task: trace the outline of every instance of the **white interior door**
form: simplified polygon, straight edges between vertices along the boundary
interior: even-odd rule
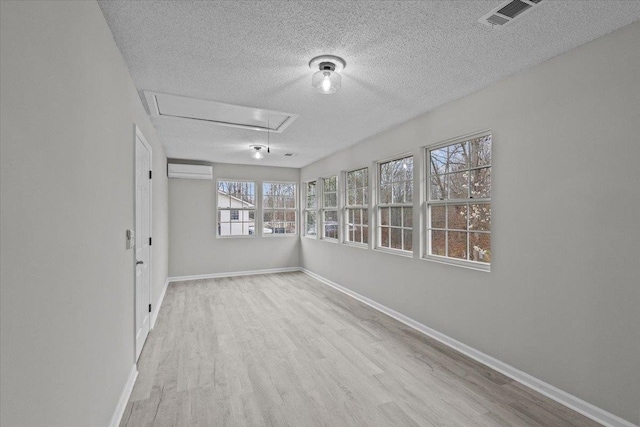
[[[135,167],[135,258],[136,262],[135,281],[135,309],[136,361],[140,355],[150,329],[151,299],[150,291],[151,287],[151,239],[151,149],[137,130],[136,134],[135,153],[136,160]]]

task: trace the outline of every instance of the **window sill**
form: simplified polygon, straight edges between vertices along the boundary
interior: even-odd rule
[[[296,233],[269,233],[267,234],[262,234],[261,238],[262,237],[267,238],[277,238],[298,237],[298,234]]]
[[[330,238],[322,238],[318,240],[330,243],[337,244],[339,243],[339,241],[338,239]]]
[[[471,261],[454,259],[438,256],[430,255],[426,255],[420,259],[431,262],[469,269],[478,271],[487,272],[487,273],[491,271],[491,267],[490,264],[483,264]]]
[[[317,240],[317,236],[313,235],[305,235],[301,236],[304,237],[308,239]]]
[[[346,242],[341,242],[346,246],[353,247],[355,248],[367,250],[369,249],[369,245],[364,243],[360,243],[345,241]]]
[[[397,249],[393,249],[381,247],[374,247],[374,250],[380,252],[400,256],[407,258],[413,258],[413,252],[411,251],[405,251]]]
[[[219,239],[234,239],[238,238],[239,239],[256,238],[258,236],[254,234],[252,235],[235,235],[223,236],[217,235],[216,238]]]

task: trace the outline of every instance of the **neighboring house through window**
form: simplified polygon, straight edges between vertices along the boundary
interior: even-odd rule
[[[217,230],[220,237],[241,236],[246,236],[255,234],[255,183],[242,181],[218,181],[217,186],[217,198],[218,220]]]

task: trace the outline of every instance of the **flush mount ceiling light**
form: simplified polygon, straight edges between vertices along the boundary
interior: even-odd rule
[[[309,68],[318,70],[312,75],[312,85],[319,93],[326,94],[334,94],[341,86],[341,77],[339,73],[341,71],[346,67],[346,63],[344,59],[333,55],[323,55],[313,58],[309,63]]]
[[[264,148],[267,148],[263,145],[250,145],[250,148],[253,149],[252,157],[253,157],[256,159],[262,159],[264,156],[262,151],[260,151]]]

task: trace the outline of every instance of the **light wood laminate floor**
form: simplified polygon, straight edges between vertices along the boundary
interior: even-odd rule
[[[598,424],[390,318],[302,273],[277,274],[170,283],[154,330],[150,334],[138,363],[139,375],[121,422],[120,427],[161,426],[514,426],[594,426]]]

